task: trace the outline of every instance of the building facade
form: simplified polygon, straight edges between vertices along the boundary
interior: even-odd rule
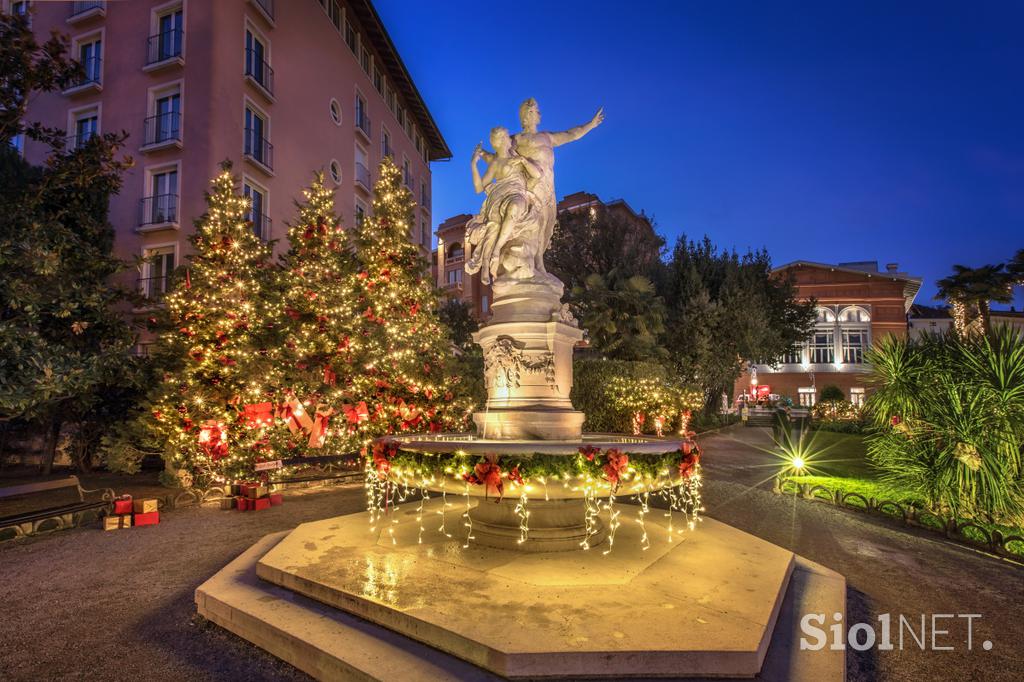
[[[448,296],[464,301],[480,321],[489,318],[492,294],[490,285],[481,282],[479,273],[469,275],[464,272],[466,225],[473,216],[469,214],[460,214],[444,220],[437,228],[437,247],[432,256],[432,270],[437,284]],[[558,204],[558,213],[605,210],[624,218],[633,229],[642,230],[653,234],[653,225],[643,212],[637,213],[622,198],[605,202],[596,195],[586,192],[575,192],[564,197]]]
[[[294,202],[320,169],[336,190],[336,203],[345,225],[353,225],[371,210],[375,169],[385,155],[394,158],[419,205],[411,238],[429,258],[431,241],[431,161],[452,155],[370,0],[133,0],[129,2],[6,2],[7,9],[22,11],[27,5],[36,36],[46,37],[53,28],[71,36],[71,55],[82,63],[86,78],[62,93],[46,93],[32,100],[27,119],[67,129],[70,145],[82,144],[93,134],[127,131],[127,150],[136,163],[124,176],[123,190],[111,200],[109,218],[116,231],[115,252],[125,260],[145,258],[136,275],[141,292],[155,300],[166,290],[169,272],[186,257],[193,220],[205,211],[204,194],[221,161],[230,159],[241,182],[239,190],[251,199],[253,228],[262,239],[277,239],[283,251],[288,221],[295,219]],[[41,163],[49,150],[30,141],[22,146],[27,161]]]
[[[833,265],[798,260],[773,271],[782,276],[792,276],[799,300],[816,300],[817,316],[811,336],[773,365],[751,364],[734,385],[734,396],[773,394],[791,398],[795,404],[810,407],[818,401],[823,388],[830,385],[839,387],[849,401],[862,404],[868,390],[863,377],[869,368],[864,359],[865,351],[877,340],[886,335],[907,336],[907,317],[921,284],[921,279],[898,271],[897,264],[889,264],[884,271],[879,271],[877,262],[856,262]]]
[[[945,334],[954,328],[953,320],[950,310],[947,306],[930,306],[919,304],[914,304],[908,314],[908,325],[910,335],[914,338],[919,338],[932,334]],[[1011,307],[1011,310],[990,310],[989,323],[992,327],[1004,325],[1024,333],[1024,313]]]

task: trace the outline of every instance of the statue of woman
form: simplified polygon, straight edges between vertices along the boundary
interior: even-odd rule
[[[475,192],[486,194],[480,213],[468,223],[466,231],[467,259],[464,270],[470,274],[480,271],[482,283],[489,284],[500,274],[511,279],[527,279],[533,275],[537,256],[536,250],[540,242],[539,233],[542,228],[532,207],[537,203],[528,195],[527,181],[537,178],[542,171],[535,163],[513,152],[511,139],[508,129],[499,126],[491,130],[490,140],[495,151],[493,155],[486,155],[490,162],[482,179],[479,173],[478,163],[486,154],[480,144],[476,146],[471,161]]]

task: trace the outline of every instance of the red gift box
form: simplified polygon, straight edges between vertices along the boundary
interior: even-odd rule
[[[274,493],[269,496],[270,506],[278,506],[283,504],[283,494],[279,493]]]
[[[118,515],[131,514],[133,510],[132,508],[133,504],[131,495],[122,495],[114,500],[114,509],[113,514]]]
[[[254,502],[246,497],[237,497],[236,500],[236,508],[241,511],[247,511],[251,509],[251,503]]]
[[[136,513],[133,517],[133,525],[138,526],[155,525],[159,523],[159,511],[152,511],[154,512],[142,513]]]
[[[271,505],[271,502],[269,498],[263,497],[265,498],[254,499],[256,500],[250,500],[251,508],[255,510],[260,510],[269,509]]]

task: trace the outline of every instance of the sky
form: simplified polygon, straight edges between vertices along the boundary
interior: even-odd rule
[[[497,124],[518,132],[517,108],[530,95],[540,102],[543,130],[561,130],[587,121],[601,105],[606,121],[586,138],[556,150],[557,195],[586,189],[605,199],[621,198],[652,216],[671,247],[682,233],[694,239],[707,235],[722,248],[767,248],[776,266],[796,260],[827,262],[877,260],[882,268],[889,262],[924,280],[918,303],[932,303],[936,280],[949,273],[954,262],[970,266],[1006,261],[1024,241],[1024,2],[747,2],[520,0],[515,2],[374,0],[380,14],[454,155],[450,161],[433,163],[433,218],[436,225],[452,214],[477,212],[481,199],[473,193],[469,165],[471,150]],[[1014,303],[1024,308],[1024,293]]]

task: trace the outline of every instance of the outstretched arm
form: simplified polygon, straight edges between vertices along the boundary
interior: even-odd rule
[[[485,187],[494,179],[494,165],[492,164],[489,166],[483,178],[480,177],[479,171],[477,163],[486,153],[479,144],[473,154],[471,161],[472,173],[475,192],[479,193],[483,192]]]
[[[599,125],[604,119],[603,108],[600,108],[588,123],[574,127],[562,132],[548,133],[552,146],[558,146],[581,138]]]

